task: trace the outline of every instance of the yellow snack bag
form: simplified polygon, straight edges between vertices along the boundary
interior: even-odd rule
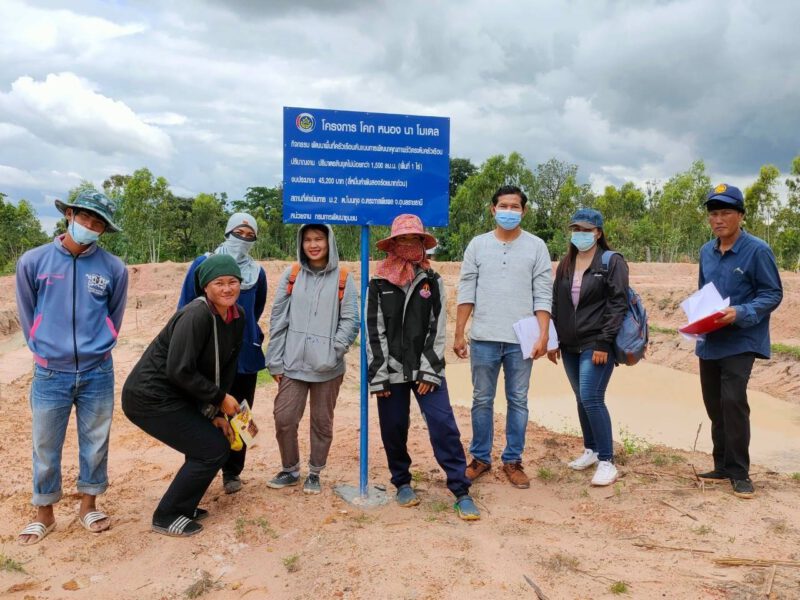
[[[242,438],[238,432],[235,428],[231,427],[234,435],[234,439],[230,440],[230,444],[231,450],[236,451],[242,450],[243,446],[244,446]],[[230,418],[226,417],[228,420],[230,423]]]

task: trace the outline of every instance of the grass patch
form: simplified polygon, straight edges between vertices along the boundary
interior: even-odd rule
[[[417,484],[429,481],[429,476],[425,472],[418,470],[414,470],[411,474],[413,482]]]
[[[282,558],[283,565],[289,573],[293,573],[298,571],[300,567],[299,564],[299,554],[294,554],[289,556]]]
[[[434,500],[430,503],[429,508],[433,513],[441,513],[446,511],[450,509],[451,507],[450,503],[442,500]]]
[[[612,584],[609,588],[610,592],[616,595],[625,594],[629,592],[630,590],[629,586],[626,582],[622,581],[617,581]]]
[[[692,532],[700,536],[704,536],[709,534],[713,532],[712,528],[706,525],[701,525],[692,529]]]
[[[262,369],[264,370],[259,371],[257,375],[257,386],[261,386],[274,381],[271,375],[267,369]]]
[[[650,451],[651,445],[643,438],[632,433],[627,428],[623,427],[619,430],[620,442],[622,446],[624,454],[630,456]]]
[[[213,589],[215,584],[210,575],[211,574],[204,570],[200,574],[200,578],[192,584],[185,590],[184,594],[187,598],[192,599],[200,597]]]
[[[24,569],[21,563],[12,558],[0,553],[0,571],[25,573]]]
[[[665,454],[657,453],[652,456],[651,460],[654,465],[660,467],[668,466],[677,464],[685,462],[685,458],[679,455],[675,454]]]
[[[678,333],[678,330],[675,328],[663,327],[656,325],[652,324],[648,324],[649,331],[657,333],[674,335]]]
[[[236,538],[241,541],[248,537],[248,530],[251,528],[255,528],[262,534],[274,539],[278,537],[277,533],[270,525],[268,521],[265,517],[261,516],[254,519],[247,519],[243,517],[237,517],[234,524],[234,533]]]
[[[545,482],[553,480],[555,477],[555,472],[551,469],[547,467],[540,467],[537,472],[537,478]]]
[[[565,570],[570,571],[576,571],[579,566],[579,562],[578,558],[569,554],[562,552],[557,552],[549,557],[542,565],[555,572],[560,572]]]
[[[789,532],[789,527],[786,522],[786,521],[781,519],[781,520],[772,523],[768,528],[771,533],[780,535],[785,534]]]
[[[800,360],[800,347],[780,343],[771,344],[771,351],[778,355],[796,360]]]
[[[794,481],[800,483],[800,472],[793,472],[790,477]]]

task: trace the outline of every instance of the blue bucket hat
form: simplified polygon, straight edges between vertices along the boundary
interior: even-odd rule
[[[55,207],[64,215],[67,208],[90,211],[95,214],[105,221],[106,225],[106,231],[110,233],[116,232],[120,232],[121,228],[114,223],[113,218],[117,208],[116,203],[105,195],[94,189],[87,189],[80,192],[74,200],[70,202],[64,202],[60,200],[55,200]]]
[[[604,221],[601,213],[597,210],[586,208],[581,208],[575,212],[570,221],[570,225],[577,225],[582,227],[602,229]]]
[[[708,192],[706,200],[704,204],[709,211],[714,209],[711,207],[723,208],[733,208],[743,213],[745,212],[743,192],[738,188],[724,183],[720,183]]]

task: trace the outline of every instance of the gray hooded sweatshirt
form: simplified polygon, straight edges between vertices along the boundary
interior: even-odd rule
[[[348,273],[342,301],[338,301],[339,271],[339,257],[334,233],[330,226],[325,226],[328,233],[329,256],[327,266],[319,272],[312,271],[302,250],[302,228],[297,232],[297,257],[301,268],[294,284],[292,293],[288,294],[287,290],[291,267],[287,268],[281,276],[274,299],[270,321],[270,336],[266,357],[267,367],[272,375],[283,375],[293,379],[310,382],[319,382],[331,380],[345,372],[344,355],[356,338],[359,328],[358,293],[352,275]]]

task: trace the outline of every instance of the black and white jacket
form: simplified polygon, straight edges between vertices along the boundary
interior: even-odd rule
[[[445,287],[441,276],[430,269],[426,271],[419,270],[407,291],[378,276],[370,280],[366,307],[368,376],[370,392],[388,391],[390,384],[425,382],[440,386],[445,368]]]

